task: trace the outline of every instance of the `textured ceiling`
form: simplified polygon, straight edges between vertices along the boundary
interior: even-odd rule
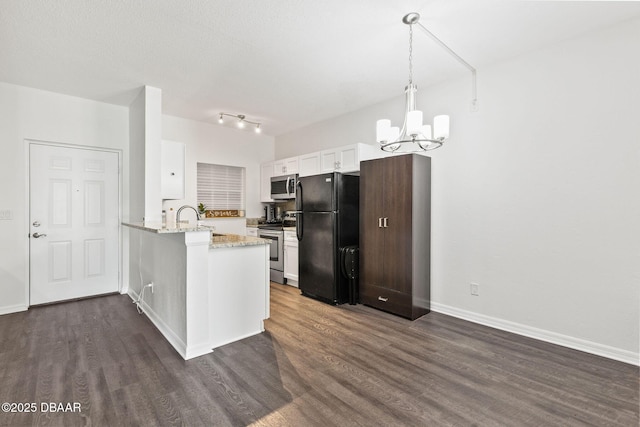
[[[276,135],[400,95],[407,81],[408,29],[400,20],[407,12],[420,12],[423,24],[481,72],[482,67],[584,33],[640,17],[640,2],[457,0],[410,1],[406,0],[79,0],[0,0],[0,81],[128,106],[143,84],[163,89],[163,113],[215,123],[219,112],[245,114],[249,120],[262,121],[265,134]],[[421,87],[468,73],[464,68],[448,56],[419,30],[414,35],[414,81]]]

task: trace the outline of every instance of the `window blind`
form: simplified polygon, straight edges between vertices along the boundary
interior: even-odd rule
[[[198,203],[203,203],[208,210],[239,210],[243,211],[245,208],[245,168],[231,166],[202,163],[197,163],[197,195]]]

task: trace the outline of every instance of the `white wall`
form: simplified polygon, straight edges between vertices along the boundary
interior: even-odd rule
[[[162,125],[162,139],[186,143],[186,186],[185,199],[165,201],[163,209],[177,208],[185,204],[197,206],[197,162],[219,164],[242,167],[246,167],[246,217],[259,217],[263,215],[262,206],[260,202],[260,163],[274,160],[274,138],[266,135],[229,128],[215,124],[210,124],[164,115]],[[245,219],[225,219],[214,220],[217,231],[228,233],[244,234]],[[183,219],[193,219],[194,213],[184,210]]]
[[[160,166],[162,116],[161,111],[161,90],[150,86],[144,86],[129,108],[130,166],[131,185],[130,216],[126,221],[139,222],[143,220],[157,222],[161,220],[162,203],[161,199]]]
[[[129,185],[130,205],[129,216],[123,219],[127,222],[137,222],[142,221],[145,216],[145,127],[145,92],[143,88],[129,107],[129,171],[130,175]]]
[[[27,160],[25,139],[30,139],[122,150],[123,156],[123,215],[128,213],[128,108],[78,98],[0,82],[0,147],[2,151],[0,158],[0,210],[12,210],[13,219],[0,221],[0,314],[26,309],[28,302],[28,217]]]
[[[636,21],[578,38],[478,71],[479,113],[469,113],[470,86],[467,78],[419,91],[418,105],[428,118],[439,112],[452,115],[451,140],[442,148],[432,152],[432,293],[434,309],[638,364],[640,311],[640,137],[640,58],[633,54],[640,46],[640,22]],[[386,117],[399,124],[404,100],[399,98],[276,138],[276,159],[346,143],[374,141],[375,120]],[[470,282],[480,284],[480,296],[470,296]]]

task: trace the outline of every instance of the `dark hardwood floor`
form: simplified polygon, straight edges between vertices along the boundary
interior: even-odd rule
[[[32,413],[0,412],[0,425],[118,426],[122,425],[255,426],[536,426],[639,425],[639,367],[633,366],[470,323],[433,312],[413,322],[360,305],[334,307],[302,297],[295,288],[272,284],[271,319],[266,323],[267,332],[217,349],[211,354],[184,362],[144,315],[140,316],[127,296],[118,295],[33,308],[26,312],[0,316],[0,402],[35,403],[38,409]],[[79,402],[82,412],[42,412],[41,404]]]

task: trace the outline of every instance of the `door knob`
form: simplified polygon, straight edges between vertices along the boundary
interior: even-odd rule
[[[34,226],[32,227],[40,227],[41,225],[42,224],[38,222],[40,221],[34,221],[32,225]]]
[[[36,232],[31,235],[35,238],[46,237],[46,234],[41,234],[37,232]]]

